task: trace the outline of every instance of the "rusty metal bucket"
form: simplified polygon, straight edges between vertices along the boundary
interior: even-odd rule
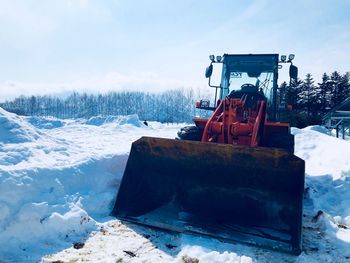
[[[133,143],[130,154],[112,214],[122,220],[173,231],[205,235],[228,241],[237,241],[275,249],[298,254],[301,250],[301,235],[305,161],[287,152],[279,149],[258,147],[249,147],[147,137],[143,137]]]

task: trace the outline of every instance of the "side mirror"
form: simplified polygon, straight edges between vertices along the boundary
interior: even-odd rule
[[[205,71],[205,76],[206,78],[210,78],[212,74],[213,70],[213,66],[211,63],[210,66],[207,67]]]
[[[295,66],[291,64],[289,70],[289,74],[290,78],[295,79],[299,78],[298,77],[298,68]]]

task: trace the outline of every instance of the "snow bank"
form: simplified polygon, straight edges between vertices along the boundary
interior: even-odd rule
[[[52,129],[62,127],[64,124],[64,122],[58,119],[54,118],[35,117],[30,117],[29,119],[28,117],[28,122],[37,128],[42,129]]]
[[[35,252],[39,255],[52,252],[56,247],[69,246],[87,237],[92,230],[96,230],[97,225],[94,219],[104,218],[108,216],[111,211],[123,168],[117,166],[125,164],[126,156],[115,156],[117,157],[95,160],[91,159],[86,162],[64,169],[51,168],[19,171],[1,171],[0,176],[0,209],[1,213],[0,228],[0,247],[3,247],[0,254],[5,255],[7,260],[37,261],[41,258],[27,258],[28,251]]]
[[[86,124],[91,125],[100,126],[104,124],[106,120],[106,117],[99,116],[96,116],[92,117],[85,122]]]
[[[313,126],[309,126],[304,128],[303,131],[314,131],[325,134],[330,135],[329,131],[326,127],[319,125],[315,125]]]
[[[93,230],[95,229],[96,222],[90,218],[85,211],[76,205],[55,207],[55,206],[46,202],[41,203],[32,203],[24,204],[13,217],[0,236],[0,243],[2,247],[2,255],[6,255],[7,260],[36,262],[39,258],[33,257],[33,252],[51,251],[50,247],[55,246],[70,245],[74,242],[80,241],[84,237]]]
[[[86,124],[91,125],[99,126],[109,124],[113,124],[117,126],[122,125],[131,125],[136,127],[140,127],[144,126],[143,122],[140,121],[138,115],[136,114],[132,114],[134,115],[120,116],[112,116],[104,117],[100,116],[92,117],[85,122]]]
[[[328,135],[328,131],[324,128],[320,126],[313,126],[302,129],[292,128],[292,132],[295,136],[295,154],[306,161],[306,170],[308,175],[313,176],[329,175],[334,179],[339,179],[344,175],[350,173],[350,141],[346,141]]]
[[[26,122],[24,118],[16,115],[17,114],[10,113],[0,108],[0,143],[18,143],[31,141],[35,140],[39,138],[39,134],[32,125]]]
[[[42,256],[72,246],[74,242],[84,241],[92,231],[97,229],[100,220],[105,221],[108,217],[114,203],[117,191],[127,160],[131,142],[144,135],[154,135],[158,133],[165,137],[175,137],[178,127],[154,130],[146,128],[141,129],[137,128],[130,135],[130,127],[140,126],[140,122],[136,115],[132,116],[104,119],[105,126],[84,125],[80,121],[22,117],[0,110],[1,127],[0,165],[0,261],[29,262],[38,262]]]
[[[295,136],[295,154],[305,160],[306,168],[306,196],[304,207],[304,213],[312,218],[311,220],[304,219],[304,227],[317,229],[319,235],[315,235],[314,238],[319,239],[319,244],[315,244],[318,251],[325,251],[334,250],[332,257],[345,256],[350,263],[350,142],[330,136],[328,130],[321,126],[311,126],[303,129],[292,128],[292,132]],[[304,243],[308,244],[310,241],[308,236]],[[341,258],[338,262],[346,262]],[[301,262],[310,262],[306,260]]]

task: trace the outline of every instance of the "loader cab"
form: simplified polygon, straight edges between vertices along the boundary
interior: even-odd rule
[[[295,55],[290,55],[287,60],[287,56],[281,56],[281,60],[278,54],[225,54],[222,56],[210,56],[211,64],[206,70],[206,77],[209,78],[209,86],[216,88],[215,99],[216,106],[218,101],[223,99],[230,95],[231,97],[234,92],[254,91],[265,96],[269,102],[270,114],[272,120],[276,120],[277,110],[277,104],[278,70],[282,67],[279,63],[291,63],[290,70],[290,78],[297,78],[297,68],[291,62]],[[221,80],[220,84],[214,85],[211,82],[211,76],[213,72],[213,65],[218,63],[222,64]]]
[[[224,54],[223,59],[222,74],[221,78],[219,99],[223,99],[231,93],[235,91],[240,91],[247,90],[248,86],[251,92],[255,86],[256,91],[262,91],[269,100],[271,97],[271,90],[277,85],[278,69],[278,64],[279,58],[278,54],[264,55],[230,55]]]

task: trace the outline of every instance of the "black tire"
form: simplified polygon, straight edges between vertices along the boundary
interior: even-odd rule
[[[178,135],[178,139],[183,140],[197,141],[201,141],[201,140],[203,133],[203,129],[199,128],[196,126],[186,126],[182,128],[181,129],[177,134]]]
[[[272,134],[271,134],[269,140],[268,138],[268,142],[267,147],[276,148],[280,148],[286,150],[291,153],[294,154],[294,135],[293,135],[289,133],[274,133]]]

